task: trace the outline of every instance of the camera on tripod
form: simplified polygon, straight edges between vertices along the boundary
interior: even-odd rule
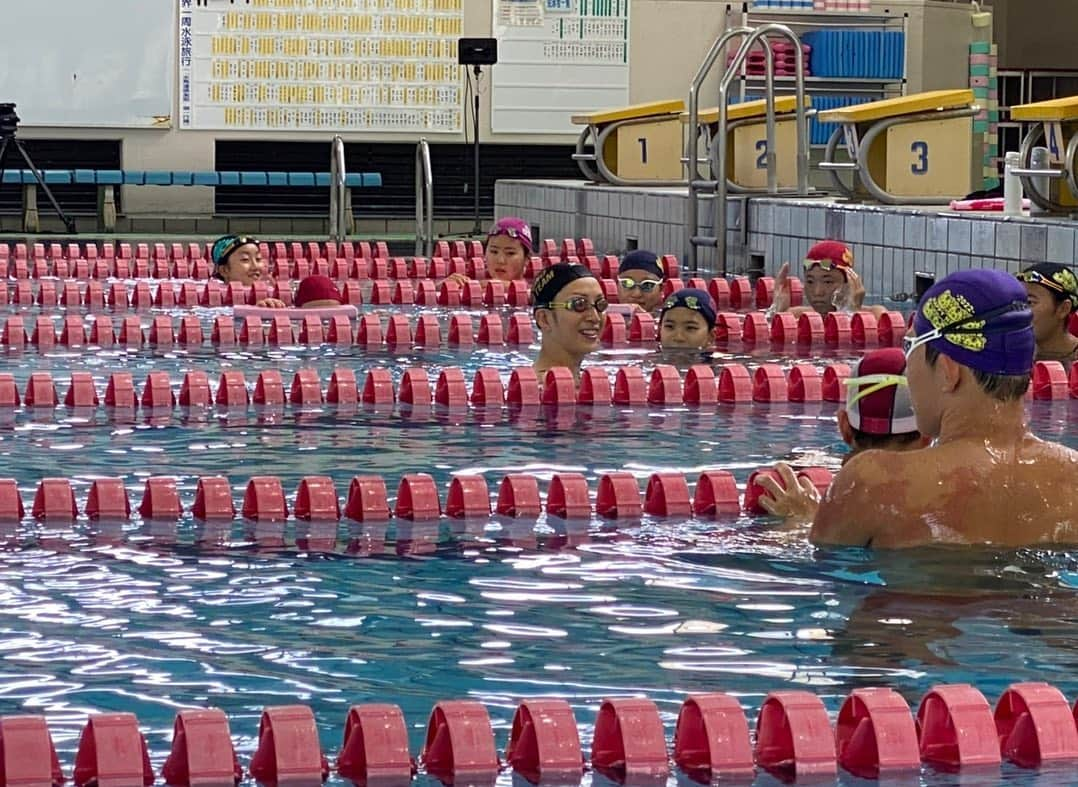
[[[20,119],[15,111],[16,103],[0,103],[0,138],[9,138],[14,136]]]
[[[16,136],[17,127],[20,120],[15,111],[16,106],[15,102],[1,102],[0,107],[0,180],[2,180],[9,151],[12,147],[17,151],[23,162],[32,174],[37,186],[45,193],[57,215],[71,234],[77,232],[74,220],[65,214],[45,180],[41,170],[35,165],[24,145]],[[26,183],[20,178],[18,182]]]

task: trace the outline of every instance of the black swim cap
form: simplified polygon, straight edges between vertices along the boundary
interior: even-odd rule
[[[560,291],[572,281],[583,278],[595,278],[594,274],[584,265],[573,263],[557,263],[542,270],[536,277],[532,285],[531,294],[533,309],[541,308],[554,301]]]

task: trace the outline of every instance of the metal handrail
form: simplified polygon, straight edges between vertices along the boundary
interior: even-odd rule
[[[686,155],[689,162],[688,182],[701,179],[696,152],[697,143],[695,130],[699,127],[699,99],[698,94],[704,82],[718,57],[724,50],[727,44],[736,36],[746,36],[752,34],[752,28],[742,26],[729,29],[714,42],[694,77],[689,89],[689,129],[688,140],[686,144]]]
[[[346,170],[344,144],[341,135],[335,135],[332,140],[330,169],[331,169],[329,230],[330,237],[338,243],[343,241],[347,232]]]
[[[786,25],[771,23],[755,28],[743,26],[728,30],[713,45],[690,86],[689,147],[687,151],[689,181],[686,229],[689,270],[698,270],[698,245],[714,246],[722,271],[726,273],[726,202],[728,194],[726,149],[727,141],[728,96],[731,84],[738,76],[753,45],[760,40],[768,51],[765,60],[765,84],[768,193],[778,193],[775,151],[774,69],[767,37],[772,35],[789,40],[798,54],[795,63],[796,126],[798,194],[808,194],[809,147],[805,94],[804,70],[800,38]],[[711,160],[714,182],[714,236],[707,238],[699,237],[697,186],[704,181],[700,174],[695,149],[695,131],[699,123],[698,99],[697,93],[716,60],[729,41],[739,36],[743,39],[738,51],[722,73],[719,84],[717,133],[711,144]]]
[[[415,188],[416,210],[416,243],[415,252],[416,256],[430,257],[433,250],[433,180],[429,144],[425,138],[421,138],[416,147],[416,169]]]

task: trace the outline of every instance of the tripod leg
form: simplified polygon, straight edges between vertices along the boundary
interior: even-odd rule
[[[473,114],[473,157],[474,215],[473,236],[482,236],[482,226],[480,220],[480,144],[479,140],[480,126],[479,122],[480,100],[479,88],[481,71],[481,67],[477,65],[473,67],[475,72],[475,84]]]
[[[41,188],[49,200],[53,208],[70,233],[77,233],[75,221],[66,215],[55,198],[45,181],[41,173],[31,159],[21,142],[16,139],[14,142],[28,168],[32,171],[38,184]]]

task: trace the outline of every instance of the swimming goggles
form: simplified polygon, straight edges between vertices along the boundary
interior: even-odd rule
[[[259,241],[252,237],[246,236],[229,236],[219,240],[215,243],[211,253],[214,265],[223,265],[232,252],[244,245],[251,244],[258,245]]]
[[[975,314],[958,320],[920,335],[912,336],[906,335],[903,339],[902,349],[907,361],[916,348],[931,341],[950,335],[984,335],[1008,333],[1018,330],[1013,326],[986,326],[987,321],[1012,312],[1029,311],[1029,304],[1025,301],[1014,301],[981,314]],[[961,327],[970,323],[980,323],[979,327]]]
[[[848,408],[860,400],[890,386],[909,386],[906,376],[890,374],[872,374],[853,378],[845,379],[844,384],[849,387],[860,386],[868,386],[863,389],[848,395],[847,402]]]
[[[619,285],[626,290],[640,289],[641,293],[648,294],[654,291],[662,285],[660,280],[646,279],[639,282],[630,277],[619,277],[617,280]]]
[[[594,308],[598,314],[602,314],[608,308],[609,304],[608,300],[602,296],[592,301],[583,295],[579,295],[570,298],[565,302],[552,302],[538,305],[536,308],[556,309],[556,308],[574,312],[580,314],[584,314],[590,309]]]
[[[488,233],[488,239],[494,237],[502,235],[506,236],[512,239],[519,239],[526,240],[530,246],[531,242],[531,236],[530,229],[519,229],[515,227],[494,225]]]
[[[803,265],[806,270],[814,266],[818,266],[825,271],[838,270],[842,271],[849,270],[852,266],[836,263],[830,260],[821,260],[805,259]]]
[[[1016,278],[1021,281],[1027,283],[1039,284],[1057,292],[1071,300],[1076,305],[1078,305],[1078,293],[1068,288],[1053,278],[1034,270],[1021,272],[1016,274]]]

